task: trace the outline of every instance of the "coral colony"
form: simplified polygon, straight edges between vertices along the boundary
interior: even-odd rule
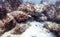
[[[56,1],[56,3],[52,3],[44,2],[43,1],[39,4],[33,4],[32,2],[28,2],[28,1],[24,3],[23,2],[22,0],[3,0],[2,2],[1,0],[0,7],[0,37],[60,37],[60,1]]]

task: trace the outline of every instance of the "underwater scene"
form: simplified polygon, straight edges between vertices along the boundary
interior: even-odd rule
[[[60,0],[0,0],[0,37],[60,37]]]

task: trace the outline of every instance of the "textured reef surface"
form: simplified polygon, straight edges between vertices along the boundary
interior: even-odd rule
[[[15,1],[9,0],[5,0],[4,2],[0,3],[0,37],[60,37],[60,3],[59,5],[60,1],[58,1],[55,3],[44,2],[39,4],[35,4],[31,2],[28,2],[28,1],[24,3],[22,1],[18,0],[13,0]]]

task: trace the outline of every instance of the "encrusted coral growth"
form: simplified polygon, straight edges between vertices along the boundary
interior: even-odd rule
[[[24,3],[26,4],[21,4],[18,8],[19,11],[25,11],[27,14],[32,15],[33,15],[35,10],[33,4],[28,2]]]
[[[37,33],[40,29],[42,30],[45,31],[44,29],[48,30],[48,31],[50,31],[54,33],[54,32],[58,34],[58,36],[60,37],[60,11],[59,10],[60,10],[59,3],[58,6],[56,4],[52,4],[52,3],[46,3],[45,1],[44,3],[41,4],[34,4],[30,2],[22,3],[22,2],[19,2],[19,0],[15,0],[14,2],[13,0],[5,0],[5,2],[3,4],[0,4],[0,35],[4,34],[4,33],[6,33],[6,32],[10,32],[10,34],[14,35],[13,34],[19,34],[19,35],[22,35],[22,34],[24,35],[23,33],[27,30],[29,32],[29,29],[31,26],[32,30],[31,31],[34,32],[35,30],[33,30],[34,29],[36,28],[37,29]],[[40,33],[36,35],[39,35],[39,37],[41,36],[39,34],[41,34]],[[41,27],[41,25],[44,25]],[[48,32],[45,32],[45,33],[48,33]],[[34,21],[36,21],[35,23]],[[37,25],[37,24],[39,24]],[[46,35],[44,34],[44,35]],[[22,3],[22,4],[21,3]],[[50,21],[50,22],[49,21]],[[36,24],[36,25],[35,24]],[[42,28],[42,29],[41,29]],[[38,29],[39,29],[39,30]],[[33,30],[33,31],[32,31]],[[32,33],[31,33],[32,34]],[[9,36],[8,37],[9,37]]]
[[[28,16],[29,17],[25,12],[21,11],[14,11],[10,13],[16,20],[16,21],[21,22],[28,20]]]
[[[16,28],[13,28],[11,33],[14,34],[23,34],[21,33],[25,32],[26,29],[30,26],[29,23],[23,23],[19,24],[17,23],[15,27]]]
[[[56,33],[57,36],[60,37],[60,24],[59,24],[52,22],[46,22],[44,27],[45,27],[51,31],[55,33]]]

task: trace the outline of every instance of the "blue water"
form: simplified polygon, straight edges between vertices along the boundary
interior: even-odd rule
[[[23,2],[27,2],[26,1],[30,2],[39,4],[41,1],[42,0],[23,0]],[[57,1],[55,0],[48,0],[48,2],[55,3]]]
[[[28,2],[37,3],[37,4],[41,3],[41,0],[27,0],[23,0],[23,2],[27,2],[28,1]],[[48,0],[48,2],[54,3],[58,0]],[[1,2],[3,0],[0,0],[0,4]]]

